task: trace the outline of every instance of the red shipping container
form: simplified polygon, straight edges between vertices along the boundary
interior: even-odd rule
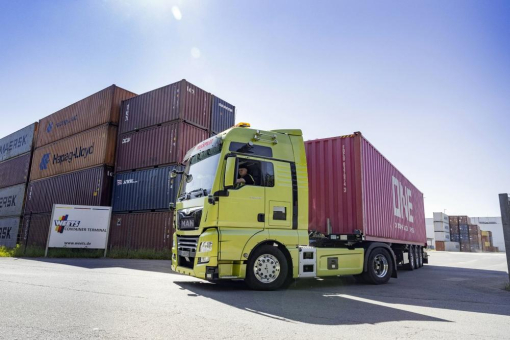
[[[164,87],[148,92],[124,101],[122,105],[121,114],[119,124],[119,133],[124,133],[156,125],[175,120],[180,119],[205,129],[209,128],[211,120],[211,94],[203,90],[184,80],[183,80]]]
[[[47,213],[45,214],[28,214],[24,216],[22,227],[20,234],[20,244],[23,245],[41,247],[46,247],[51,217],[51,213]]]
[[[105,166],[91,168],[29,182],[27,190],[27,196],[25,202],[25,214],[32,213],[46,213],[52,211],[53,204],[86,205],[110,206],[111,202],[113,175],[113,168]]]
[[[379,241],[396,243],[426,245],[426,231],[423,194],[404,176],[358,132],[351,135],[309,141],[305,142],[308,166],[309,190],[309,229],[327,234],[328,219],[332,234],[354,234],[361,232],[366,241]]]
[[[172,245],[173,221],[173,213],[169,212],[149,212],[145,213],[113,214],[110,226],[109,249],[117,248],[134,250],[141,249],[170,250]]]
[[[117,151],[116,168],[117,172],[150,167],[158,165],[180,163],[188,150],[209,137],[208,132],[202,129],[180,121],[176,121],[168,124],[147,129],[136,132],[127,133],[119,136]]]
[[[121,104],[122,100],[128,99],[137,95],[114,85],[108,87],[81,100],[62,109],[40,120],[40,124],[41,128],[38,134],[36,145],[37,148],[67,137],[71,136],[89,129],[107,123],[118,124]]]
[[[0,188],[12,186],[18,184],[26,183],[28,179],[30,167],[30,163],[32,154],[28,152],[27,154],[10,159],[6,161],[0,163]]]

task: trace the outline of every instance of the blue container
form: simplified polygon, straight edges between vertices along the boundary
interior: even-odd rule
[[[219,133],[234,126],[235,124],[235,106],[232,105],[213,95],[212,98],[212,107],[211,126],[210,130],[215,134]]]
[[[169,203],[175,203],[180,181],[180,176],[173,179],[169,175],[174,168],[179,170],[183,167],[177,166],[166,166],[166,167],[116,174],[114,183],[113,204],[113,212],[119,212],[142,211],[160,211],[169,209]]]

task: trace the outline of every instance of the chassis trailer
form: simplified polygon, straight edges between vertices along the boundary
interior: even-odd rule
[[[172,254],[172,269],[177,272],[212,281],[222,279],[243,279],[251,289],[274,290],[284,286],[296,278],[353,275],[359,280],[375,284],[384,284],[392,277],[397,278],[397,265],[403,265],[409,269],[421,268],[428,260],[424,251],[426,244],[423,195],[396,170],[390,171],[393,166],[375,170],[378,174],[370,174],[370,160],[366,159],[369,152],[363,148],[365,140],[360,133],[341,137],[345,143],[336,143],[338,152],[330,154],[314,154],[311,144],[318,141],[304,142],[301,130],[285,130],[263,131],[251,129],[245,122],[197,144],[184,157],[184,171],[172,171],[171,177],[182,176],[177,202],[171,207],[175,212]],[[320,181],[324,181],[324,165],[335,164],[335,181],[320,187]],[[376,189],[380,196],[371,194]],[[340,190],[331,191],[336,185]]]

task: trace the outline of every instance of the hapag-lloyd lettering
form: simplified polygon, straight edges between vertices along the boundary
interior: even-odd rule
[[[90,145],[92,146],[86,147],[79,147],[75,148],[75,150],[64,154],[58,155],[60,154],[54,154],[53,157],[53,164],[60,164],[64,162],[72,163],[71,162],[75,159],[84,157],[83,158],[85,159],[94,152],[94,144]]]

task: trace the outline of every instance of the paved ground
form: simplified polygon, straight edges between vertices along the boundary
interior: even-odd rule
[[[510,338],[510,292],[502,290],[507,278],[505,256],[501,254],[434,253],[431,258],[431,264],[413,272],[400,272],[400,278],[382,286],[359,285],[349,278],[300,281],[288,290],[275,292],[250,292],[240,281],[216,285],[170,272],[168,261],[93,259],[24,259],[0,258],[0,339],[130,338],[237,339],[353,338],[358,339],[385,338],[499,339]]]

